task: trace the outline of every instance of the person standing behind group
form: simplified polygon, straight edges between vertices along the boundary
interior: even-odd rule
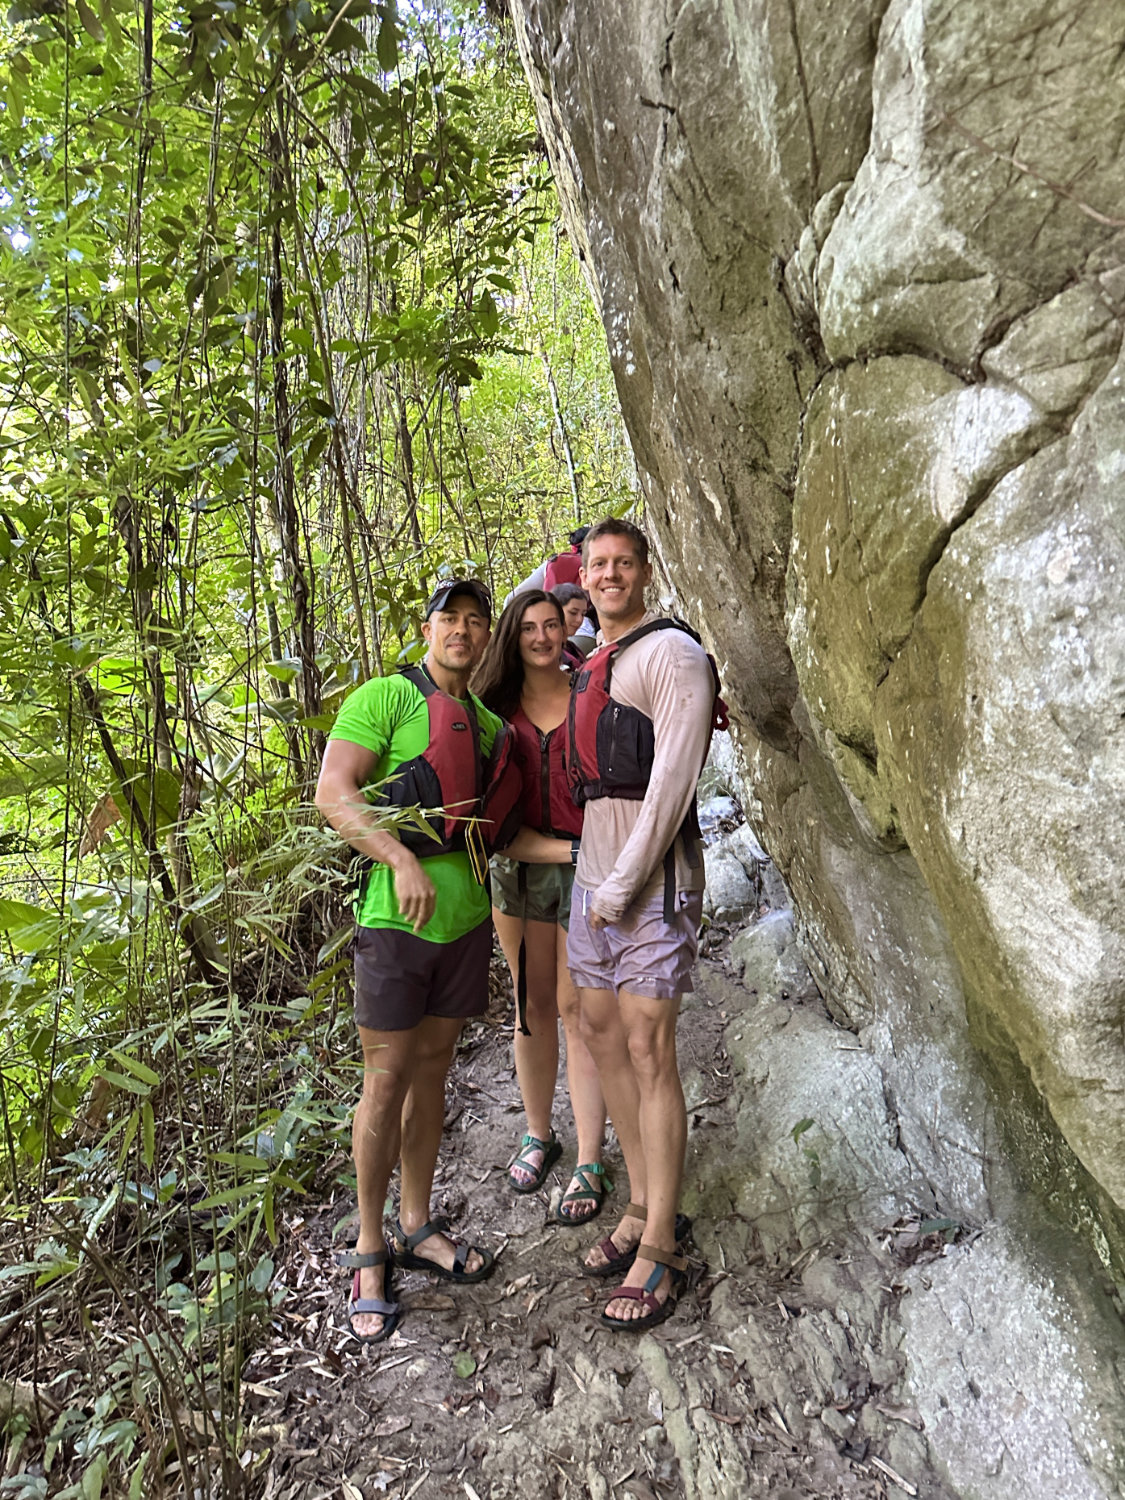
[[[578,586],[581,568],[582,546],[590,526],[583,525],[570,532],[568,548],[549,557],[537,567],[508,594],[504,601],[506,607],[521,593],[533,589],[554,593],[561,587],[568,585]],[[576,631],[568,630],[568,635],[578,634],[581,639],[592,647],[596,632],[596,621],[584,616],[577,624]]]
[[[595,645],[594,634],[578,634],[587,619],[588,598],[579,584],[566,582],[557,585],[548,591],[562,605],[566,640],[563,650],[563,665],[570,667],[579,666]]]
[[[550,1122],[558,1067],[558,1017],[562,1019],[566,1040],[568,1082],[578,1139],[578,1164],[556,1214],[563,1223],[583,1222],[600,1212],[608,1181],[601,1160],[606,1114],[596,1068],[579,1031],[577,995],[565,962],[573,867],[521,864],[500,855],[492,863],[493,921],[518,994],[526,987],[526,1017],[518,1015],[514,1047],[517,1076],[527,1116],[527,1130],[509,1170],[514,1191],[526,1194],[538,1190],[562,1150]],[[525,823],[545,836],[579,839],[583,815],[573,802],[566,779],[566,721],[569,699],[569,676],[559,668],[566,630],[562,606],[553,595],[535,589],[518,593],[502,614],[472,685],[484,705],[510,722],[516,734],[524,788]]]

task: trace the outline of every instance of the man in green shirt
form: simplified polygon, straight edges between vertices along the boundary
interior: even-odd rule
[[[315,801],[329,822],[353,848],[373,861],[357,906],[355,1009],[364,1055],[364,1083],[352,1130],[360,1225],[355,1249],[337,1260],[355,1271],[348,1318],[355,1337],[377,1343],[392,1334],[400,1316],[387,1286],[388,1251],[382,1232],[383,1209],[393,1165],[401,1161],[399,1216],[394,1261],[453,1281],[478,1282],[490,1273],[494,1259],[487,1251],[452,1241],[430,1217],[430,1200],[444,1117],[445,1080],[464,1021],[486,1010],[492,931],[489,897],[464,846],[431,855],[411,852],[394,832],[382,827],[367,790],[427,750],[432,736],[429,698],[407,675],[368,680],[345,701],[329,739]],[[491,600],[481,583],[463,580],[442,583],[429,600],[422,631],[428,650],[420,669],[443,700],[442,755],[474,780],[474,757],[486,757],[503,723],[468,692],[468,683],[491,634]],[[570,845],[524,830],[511,848],[532,862],[563,862],[571,858]]]

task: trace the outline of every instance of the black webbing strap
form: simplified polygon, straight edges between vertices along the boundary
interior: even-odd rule
[[[530,1036],[530,1031],[527,1025],[527,988],[526,965],[526,942],[525,937],[521,935],[517,961],[516,999],[517,1005],[518,1029],[521,1035]]]
[[[676,898],[677,892],[675,846],[675,839],[664,856],[664,885],[663,918],[665,925],[670,926],[674,924],[676,913]]]
[[[683,841],[685,860],[690,868],[697,869],[700,862],[698,845],[702,837],[698,817],[697,801],[693,798],[692,803],[676,836]],[[672,925],[675,919],[677,889],[675,851],[676,838],[674,838],[664,858],[664,888],[663,919],[666,925]]]
[[[519,1034],[531,1036],[527,1023],[526,927],[525,916],[517,958],[516,987],[516,997]],[[517,889],[519,894],[525,897],[527,888],[527,865],[519,861],[517,868]]]

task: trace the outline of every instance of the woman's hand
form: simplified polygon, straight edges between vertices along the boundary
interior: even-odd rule
[[[570,839],[554,839],[524,825],[508,847],[501,851],[508,858],[532,864],[572,864],[572,845]]]

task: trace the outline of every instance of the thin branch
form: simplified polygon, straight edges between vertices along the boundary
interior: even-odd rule
[[[949,126],[980,150],[1009,165],[1019,172],[1043,184],[1058,196],[1071,202],[1083,214],[1101,225],[1115,229],[1125,228],[1125,218],[1113,217],[1102,213],[1084,201],[1068,186],[1049,177],[1030,164],[993,146],[945,111],[938,111],[938,118],[940,122]]]

